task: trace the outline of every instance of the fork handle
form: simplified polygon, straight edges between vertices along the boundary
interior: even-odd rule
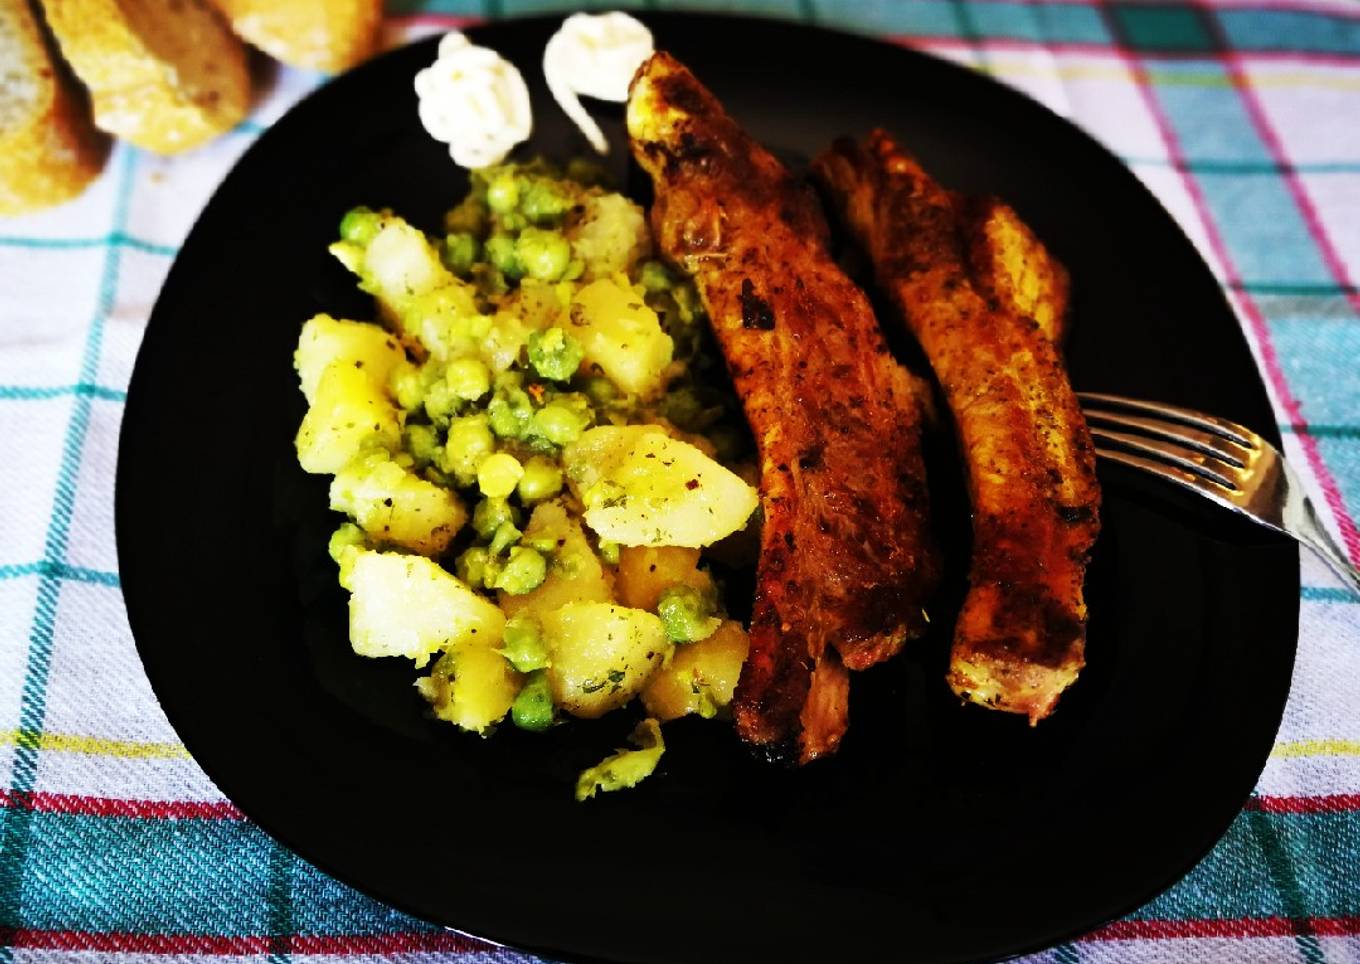
[[[1353,593],[1360,596],[1360,573],[1318,518],[1311,501],[1304,499],[1302,506],[1303,511],[1287,522],[1287,527],[1296,538],[1322,559]]]

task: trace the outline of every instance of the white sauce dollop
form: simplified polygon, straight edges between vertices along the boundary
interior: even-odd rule
[[[654,51],[651,31],[632,17],[620,11],[596,15],[578,13],[567,18],[545,47],[543,66],[546,82],[555,100],[601,155],[608,152],[608,144],[599,126],[580,104],[579,95],[617,102],[627,101],[629,83],[637,69]]]
[[[449,145],[450,154],[455,163],[468,169],[501,162],[513,147],[528,138],[533,127],[528,89],[518,69],[493,50],[472,44],[464,34],[453,30],[440,41],[437,61],[417,74],[414,82],[419,101],[418,111],[421,122],[432,137]]]

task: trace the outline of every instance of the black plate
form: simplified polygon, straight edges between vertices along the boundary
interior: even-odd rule
[[[774,769],[748,757],[726,726],[692,720],[667,726],[669,749],[659,773],[635,791],[573,803],[572,776],[619,740],[630,724],[624,716],[535,736],[508,729],[485,741],[426,720],[405,661],[364,661],[347,650],[344,596],[326,554],[325,480],[301,474],[290,444],[304,406],[289,362],[300,323],[314,312],[371,313],[325,248],[343,211],[357,202],[389,206],[432,228],[466,183],[417,123],[411,77],[434,56],[433,40],[392,53],[324,87],[266,132],[219,188],[175,262],[148,327],[125,412],[117,492],[118,555],[130,619],[150,680],[178,734],[221,790],[272,835],[333,876],[413,914],[502,942],[561,956],[650,961],[835,959],[959,960],[1035,949],[1131,910],[1182,876],[1228,827],[1262,769],[1286,699],[1296,639],[1299,571],[1294,547],[1118,473],[1105,473],[1105,525],[1090,576],[1089,667],[1052,719],[1033,731],[1020,720],[957,704],[942,682],[950,621],[894,664],[856,678],[852,727],[838,758],[800,772]],[[959,67],[870,40],[756,20],[646,15],[661,44],[689,63],[754,134],[789,158],[810,157],[836,135],[889,126],[951,187],[1006,196],[1070,269],[1076,283],[1070,370],[1076,385],[1194,405],[1274,434],[1271,411],[1245,342],[1209,271],[1163,209],[1116,160],[1078,130],[1024,97]],[[494,24],[471,32],[521,66],[535,93],[535,149],[561,158],[583,148],[544,93],[537,65],[555,19]],[[621,110],[605,107],[621,173]]]

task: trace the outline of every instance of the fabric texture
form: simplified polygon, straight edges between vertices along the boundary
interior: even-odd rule
[[[271,841],[226,801],[187,755],[156,703],[135,651],[119,591],[112,510],[118,429],[135,352],[162,279],[202,203],[253,138],[324,77],[282,69],[249,121],[203,150],[169,160],[118,145],[100,179],[77,201],[39,215],[0,222],[0,433],[11,450],[0,466],[0,963],[12,961],[533,961],[403,916],[326,877]],[[1269,389],[1289,457],[1338,540],[1360,560],[1360,88],[1360,5],[1348,0],[1226,0],[1214,3],[1103,3],[1084,0],[749,0],[678,4],[693,9],[735,8],[874,33],[969,64],[1025,91],[1096,134],[1159,196],[1204,254],[1237,311]],[[1298,656],[1292,693],[1273,754],[1248,805],[1215,849],[1183,881],[1130,916],[1027,961],[1360,962],[1360,601],[1305,553]],[[390,10],[392,40],[482,18],[567,8],[540,0],[401,0]]]

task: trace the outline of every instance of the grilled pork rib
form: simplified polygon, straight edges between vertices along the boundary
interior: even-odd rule
[[[801,763],[834,751],[847,724],[848,669],[862,669],[889,657],[924,629],[923,602],[934,584],[936,567],[929,535],[927,495],[920,446],[920,405],[911,377],[890,356],[865,295],[838,268],[826,250],[826,224],[814,199],[774,157],[749,137],[684,66],[663,52],[646,61],[634,79],[626,115],[632,152],[655,183],[652,223],[663,253],[694,277],[759,447],[764,520],[748,656],[733,703],[737,727],[743,739],[776,751],[796,740]]]
[[[966,466],[973,513],[974,540],[969,589],[955,631],[948,682],[960,696],[997,709],[1026,714],[1032,724],[1047,716],[1083,666],[1086,611],[1082,586],[1089,553],[1098,532],[1099,495],[1092,442],[1053,339],[1060,328],[1052,309],[1065,307],[1065,277],[1040,269],[1045,283],[1026,284],[1026,270],[998,271],[995,261],[979,254],[977,231],[968,231],[958,204],[882,131],[874,131],[863,146],[842,139],[814,163],[814,171],[874,265],[876,278],[928,356],[954,417]],[[1048,297],[1043,324],[1035,304]]]

